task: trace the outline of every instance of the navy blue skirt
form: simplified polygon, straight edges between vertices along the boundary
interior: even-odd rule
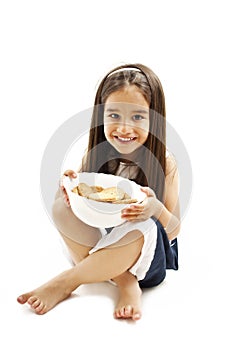
[[[154,219],[157,226],[157,243],[153,259],[144,279],[139,281],[140,288],[147,288],[154,287],[158,285],[165,279],[166,273],[166,269],[171,269],[178,270],[178,246],[176,237],[173,241],[169,242],[167,235],[163,227],[159,221]]]
[[[147,288],[154,287],[158,285],[165,279],[166,273],[166,269],[171,269],[178,270],[178,246],[176,237],[173,241],[169,242],[167,235],[163,227],[159,221],[153,218],[152,218],[157,226],[157,242],[155,251],[153,259],[144,279],[139,281],[140,288]],[[105,228],[108,234],[110,233],[113,227],[109,228]]]

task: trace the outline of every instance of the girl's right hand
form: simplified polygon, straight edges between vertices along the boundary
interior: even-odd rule
[[[66,190],[63,184],[63,180],[64,176],[69,176],[72,180],[72,178],[76,178],[77,177],[77,173],[76,175],[75,171],[71,170],[66,170],[63,175],[60,181],[60,189],[63,195],[63,199],[66,206],[69,207],[70,207],[70,203],[69,198],[67,194]]]

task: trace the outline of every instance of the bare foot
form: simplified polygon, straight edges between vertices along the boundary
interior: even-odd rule
[[[140,288],[136,279],[133,279],[135,280],[128,284],[129,285],[121,286],[118,285],[120,293],[120,297],[117,305],[115,309],[114,315],[116,318],[131,319],[135,321],[140,319],[141,317],[141,296],[142,292]]]
[[[30,306],[36,313],[41,315],[44,314],[50,310],[60,302],[69,297],[72,291],[68,287],[66,282],[64,278],[66,274],[62,274],[36,289],[28,293],[20,295],[17,300],[20,304],[24,304],[27,302]]]

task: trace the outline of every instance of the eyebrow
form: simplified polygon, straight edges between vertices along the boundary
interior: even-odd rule
[[[140,109],[132,111],[132,113],[148,114],[149,112],[149,110]],[[106,112],[120,112],[120,110],[116,108],[108,108],[107,107]]]

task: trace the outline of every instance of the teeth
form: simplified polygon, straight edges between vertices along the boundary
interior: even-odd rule
[[[123,138],[118,136],[118,139],[125,142],[133,140],[133,138]]]

